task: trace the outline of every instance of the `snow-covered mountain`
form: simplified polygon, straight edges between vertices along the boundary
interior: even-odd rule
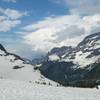
[[[78,44],[77,47],[74,48],[70,47],[69,47],[53,48],[49,54],[48,52],[48,57],[50,61],[57,60],[61,61],[59,62],[63,61],[68,62],[68,61],[72,61],[75,65],[80,65],[77,67],[85,67],[85,66],[95,62],[100,56],[100,33],[96,33],[91,35],[90,35],[86,37],[83,41]]]
[[[100,58],[100,33],[96,33],[88,36],[74,48],[70,47],[53,48],[47,55],[47,61],[43,62],[41,67],[40,68],[41,73],[48,78],[58,82],[64,85],[79,86],[81,85],[76,85],[76,83],[78,83],[83,84],[83,83],[88,81],[89,79],[90,78],[86,78],[88,72],[91,73],[94,67],[93,67],[97,62]],[[97,78],[92,78],[93,83],[92,86],[90,86],[90,83],[86,83],[87,84],[91,87],[93,86],[93,84],[99,84],[100,82],[96,83]],[[85,83],[84,85],[83,87],[86,87]],[[100,68],[100,64],[98,64],[99,66]],[[91,74],[92,76],[93,74],[93,73]],[[100,80],[100,77],[99,78]],[[86,81],[83,81],[84,80]]]
[[[0,78],[6,79],[21,80],[30,82],[43,84],[49,84],[56,85],[58,84],[54,82],[48,79],[47,79],[42,75],[41,75],[39,70],[34,70],[34,66],[33,66],[29,64],[25,61],[19,56],[11,53],[8,53],[6,49],[0,44]]]
[[[44,57],[39,59],[35,59],[33,62],[34,65],[29,64],[30,62],[30,61],[23,59],[19,56],[8,52],[7,51],[0,43],[0,78],[9,79],[29,81],[35,83],[46,84],[51,85],[49,84],[56,85],[57,87],[58,83],[65,86],[69,86],[88,87],[94,87],[100,84],[100,74],[99,76],[100,68],[100,33],[96,33],[88,36],[74,48],[70,46],[68,47],[64,46],[60,48],[54,48]]]
[[[67,62],[70,61],[74,62],[72,63],[78,66],[75,67],[82,67],[80,68],[84,67],[83,68],[90,64],[95,62],[100,56],[100,33],[96,33],[88,36],[75,47],[68,46],[64,46],[60,48],[61,47],[56,47],[54,48],[49,52],[48,53],[45,57],[42,57],[38,59],[33,60],[33,64],[40,64],[47,61],[55,61],[59,60],[60,62],[63,61]]]
[[[81,67],[84,67],[95,62],[100,56],[100,33],[97,33],[90,35],[85,38],[82,42],[80,42],[73,52],[71,54],[70,53],[68,57],[67,54],[64,58],[66,61],[66,58],[71,58],[69,59],[75,63],[73,64],[78,64],[80,68]]]

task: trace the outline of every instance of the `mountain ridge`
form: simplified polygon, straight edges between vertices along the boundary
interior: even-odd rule
[[[99,70],[99,66],[97,69],[94,68],[94,69],[91,67],[94,66],[94,65],[100,57],[100,33],[96,33],[89,36],[88,36],[82,41],[74,48],[70,51],[66,50],[66,51],[63,55],[59,56],[59,51],[61,55],[61,48],[58,49],[58,51],[52,53],[53,48],[49,54],[51,54],[52,55],[47,55],[48,57],[47,61],[42,63],[42,66],[40,68],[41,73],[48,78],[66,86],[73,86],[92,87],[100,83],[96,83],[97,79],[92,78],[91,80],[92,86],[90,83],[86,82],[91,79],[88,78],[88,80],[86,78],[88,72],[88,74],[90,73],[92,74],[92,69],[93,70]],[[95,71],[93,71],[94,72],[93,74],[96,74]],[[67,48],[69,47],[64,47]],[[53,59],[54,58],[56,59]],[[81,84],[78,84],[79,83]],[[85,85],[82,85],[83,84]]]
[[[94,87],[100,84],[99,70],[100,66],[100,33],[96,33],[89,36],[88,36],[82,41],[74,48],[70,46],[66,47],[67,46],[64,46],[60,48],[55,47],[45,56],[43,58],[37,59],[36,60],[32,62],[28,62],[24,59],[17,55],[12,53],[7,52],[7,50],[2,46],[4,45],[0,44],[0,67],[0,77],[10,79],[22,80],[26,81],[35,82],[38,84],[48,84],[48,85],[52,84],[58,86],[58,84],[60,84],[64,86],[68,86],[85,87]],[[92,76],[96,75],[95,76],[95,77]],[[98,63],[96,62],[99,61]]]

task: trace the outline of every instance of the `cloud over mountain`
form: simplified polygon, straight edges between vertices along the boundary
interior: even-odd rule
[[[66,46],[68,45],[75,46],[86,36],[93,33],[98,32],[100,31],[100,1],[98,0],[50,0],[42,0],[44,1],[36,0],[32,0],[28,1],[22,0],[1,0],[0,3],[0,42],[7,43],[15,42],[11,44],[12,49],[14,46],[14,51],[16,51],[15,48],[17,47],[19,53],[25,52],[19,49],[21,45],[27,48],[29,47],[31,52],[29,53],[35,52],[35,54],[41,54],[47,52],[54,47]],[[17,46],[15,47],[16,44],[18,44]],[[25,51],[26,56],[28,52],[26,53]],[[27,15],[29,14],[30,16]],[[31,55],[33,54],[28,54]]]
[[[41,20],[36,23],[32,24],[30,24],[22,28],[23,31],[27,31],[29,33],[24,35],[25,43],[26,43],[32,46],[34,52],[35,51],[47,51],[54,47],[54,46],[58,46],[59,48],[59,46],[68,45],[76,46],[84,37],[90,34],[97,32],[99,32],[98,26],[99,28],[100,24],[100,18],[99,20],[100,14],[96,14],[94,15],[83,16],[77,15],[70,15],[58,16],[45,18],[44,20]]]

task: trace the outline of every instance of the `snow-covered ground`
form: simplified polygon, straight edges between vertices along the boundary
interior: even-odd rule
[[[3,50],[0,50],[0,78],[7,79],[17,80],[29,82],[29,81],[33,83],[43,84],[56,86],[59,84],[55,82],[46,78],[42,75],[41,74],[39,70],[34,70],[34,66],[33,66],[29,64],[24,63],[24,61],[20,59],[16,59],[18,58],[14,55],[10,55],[12,54],[7,55]],[[13,67],[18,67],[17,69]]]
[[[14,81],[13,79],[13,81],[1,79],[0,82],[0,100],[100,100],[100,90],[94,89],[88,89],[72,88],[68,87],[68,88],[63,87],[59,87],[47,86],[39,85],[31,83],[22,82],[18,81]]]

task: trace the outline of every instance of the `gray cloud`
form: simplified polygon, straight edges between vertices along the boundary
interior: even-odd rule
[[[36,23],[34,23],[30,25],[28,25],[23,28],[21,28],[25,31],[32,31],[30,32],[29,32],[23,36],[24,40],[25,43],[32,46],[34,52],[35,51],[39,51],[46,52],[52,48],[56,46],[61,46],[65,45],[76,46],[77,44],[78,43],[86,36],[92,33],[92,30],[95,34],[95,32],[100,30],[98,28],[100,25],[100,14],[96,14],[94,15],[82,16],[84,17],[77,15],[70,15],[58,16],[54,18],[52,17],[47,18],[43,20],[41,20]]]
[[[74,38],[75,38],[75,37],[83,35],[85,33],[85,29],[83,28],[77,28],[79,27],[75,25],[71,25],[73,26],[70,26],[59,32],[54,35],[55,36],[57,37],[55,41],[60,42],[64,41],[65,40],[71,38],[69,39]]]
[[[100,32],[100,24],[99,26],[93,27],[92,26],[91,33],[91,34],[94,33]]]
[[[83,7],[75,8],[70,9],[70,13],[74,14],[85,15],[90,15],[100,13],[100,5],[96,6],[87,6]]]
[[[76,14],[85,15],[93,14],[100,13],[100,0],[51,0],[54,2],[58,4],[62,4],[68,7],[69,7],[69,12],[72,13]]]

